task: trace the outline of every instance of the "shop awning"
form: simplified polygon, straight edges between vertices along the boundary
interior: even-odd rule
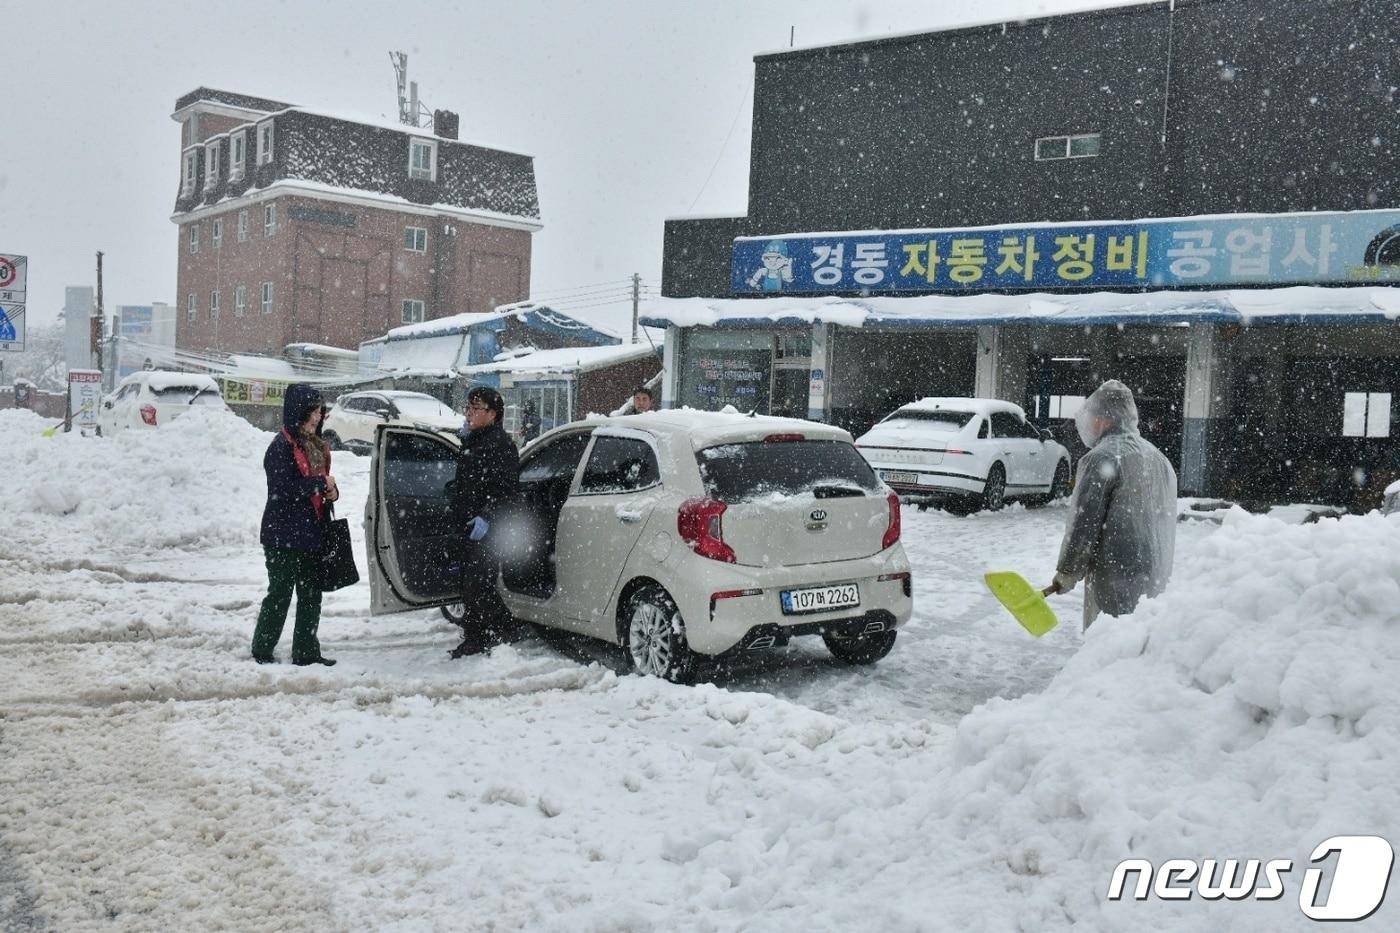
[[[735,328],[785,328],[823,323],[852,327],[953,328],[998,325],[1085,326],[1118,324],[1159,325],[1190,323],[1287,324],[1390,323],[1400,319],[1400,287],[1380,286],[1340,287],[1298,286],[1273,289],[1241,289],[1197,292],[1165,291],[1134,293],[928,295],[912,297],[659,298],[642,305],[641,324],[656,327],[721,326]]]

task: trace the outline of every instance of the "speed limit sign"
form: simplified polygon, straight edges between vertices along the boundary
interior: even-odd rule
[[[26,285],[27,257],[22,255],[8,254],[0,254],[0,293],[6,293],[2,296],[7,300],[23,303],[25,297]]]

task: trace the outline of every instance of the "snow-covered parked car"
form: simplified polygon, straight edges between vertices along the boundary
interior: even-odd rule
[[[426,425],[439,430],[456,431],[463,427],[464,417],[432,396],[419,392],[386,390],[348,393],[337,398],[327,413],[323,424],[322,435],[334,449],[345,449],[360,453],[368,453],[374,442],[376,427],[385,423]]]
[[[900,407],[855,441],[857,447],[889,486],[912,501],[943,504],[955,509],[1000,509],[1008,500],[1019,499],[1039,505],[1067,494],[1071,488],[1070,452],[1048,434],[1028,422],[1020,406],[995,399],[929,397]]]
[[[848,432],[808,421],[684,410],[621,418],[595,417],[551,430],[527,447],[521,462],[519,501],[490,531],[504,559],[499,591],[516,618],[621,644],[637,671],[682,682],[692,679],[702,658],[784,644],[794,635],[820,634],[838,660],[867,665],[888,654],[912,610],[910,565],[900,542],[900,501],[855,450]],[[378,431],[365,516],[373,613],[444,606],[459,599],[456,550],[463,534],[450,515],[458,438],[416,427],[389,425]]]
[[[1388,515],[1395,514],[1400,514],[1400,481],[1396,481],[1387,486],[1384,491],[1381,509],[1382,514]]]
[[[110,436],[126,428],[157,427],[167,423],[195,406],[228,409],[215,378],[204,374],[152,370],[132,373],[121,381],[113,392],[103,399],[97,412],[97,429],[99,434]]]

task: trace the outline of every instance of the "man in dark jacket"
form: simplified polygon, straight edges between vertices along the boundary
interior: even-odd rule
[[[451,653],[454,658],[480,651],[489,644],[505,639],[513,621],[495,586],[500,572],[499,529],[493,525],[504,516],[506,506],[517,496],[519,462],[516,447],[501,425],[505,407],[502,396],[493,388],[478,386],[468,393],[466,415],[467,432],[457,459],[453,512],[463,532],[461,579],[466,621],[463,642]]]

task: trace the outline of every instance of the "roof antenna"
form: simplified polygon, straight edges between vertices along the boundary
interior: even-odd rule
[[[795,39],[795,25],[790,25],[790,48],[794,47]]]
[[[407,54],[401,51],[390,51],[390,55],[396,75],[397,91],[400,123],[416,128],[420,126],[420,115],[427,113],[431,118],[431,112],[419,102],[417,82],[407,80]]]

